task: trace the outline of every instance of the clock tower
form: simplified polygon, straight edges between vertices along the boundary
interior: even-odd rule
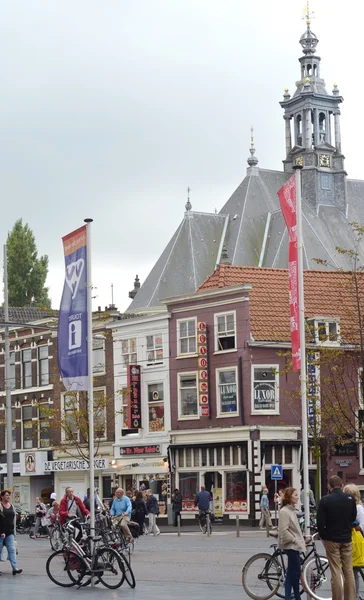
[[[307,29],[300,39],[300,43],[303,49],[303,56],[299,59],[301,71],[300,79],[296,84],[296,89],[292,97],[285,89],[284,99],[280,104],[284,110],[286,149],[286,157],[283,163],[285,172],[293,172],[293,164],[299,164],[303,165],[302,176],[302,200],[310,204],[316,211],[319,204],[332,205],[345,212],[347,203],[346,192],[346,173],[344,167],[344,157],[341,150],[340,117],[340,104],[343,100],[335,83],[331,95],[327,93],[324,80],[320,77],[320,57],[315,54],[317,45],[319,40],[310,28],[310,15],[307,7],[306,18]]]

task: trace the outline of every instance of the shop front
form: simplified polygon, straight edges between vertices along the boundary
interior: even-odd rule
[[[36,497],[42,497],[45,502],[49,502],[50,495],[53,490],[53,475],[45,473],[44,468],[44,464],[47,460],[48,456],[48,451],[26,451],[17,453],[18,462],[13,462],[13,502],[16,507],[31,513],[35,512]],[[4,489],[7,489],[7,468],[6,464],[2,464],[2,469],[1,473],[4,477]]]
[[[74,490],[74,494],[82,499],[84,498],[90,485],[89,480],[89,465],[88,461],[78,458],[69,458],[62,460],[47,461],[45,465],[45,471],[54,475],[54,488],[58,499],[65,495],[65,490],[68,486],[72,486]],[[109,465],[109,459],[104,457],[96,457],[94,460],[94,488],[101,498],[103,498],[103,475],[110,470]]]
[[[233,519],[237,514],[244,519],[249,519],[249,471],[248,442],[238,442],[228,444],[220,443],[213,444],[184,446],[171,446],[170,449],[175,472],[175,485],[180,491],[182,495],[182,511],[184,516],[194,518],[197,511],[194,505],[194,499],[202,484],[210,492],[213,504],[212,508],[216,516],[226,516]]]

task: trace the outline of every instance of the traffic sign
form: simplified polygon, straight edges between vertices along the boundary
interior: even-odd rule
[[[271,465],[271,480],[282,480],[283,478],[283,466],[281,465]]]

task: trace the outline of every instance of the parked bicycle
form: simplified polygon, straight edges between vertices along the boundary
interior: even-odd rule
[[[30,513],[26,511],[21,510],[18,512],[17,510],[16,527],[16,532],[19,534],[29,534],[34,523],[35,519],[35,515]]]
[[[211,535],[212,531],[211,522],[211,514],[209,510],[200,510],[199,515],[199,526],[202,533],[205,534]]]
[[[284,586],[285,577],[287,566],[287,557],[283,550],[279,549],[276,542],[270,546],[273,550],[272,554],[264,553],[260,553],[253,556],[247,561],[242,570],[242,582],[244,589],[250,598],[254,600],[267,600],[275,595],[281,598],[285,599]],[[316,600],[331,600],[331,573],[327,558],[319,554],[316,548],[315,541],[317,534],[314,534],[311,541],[307,546],[306,553],[301,555],[302,571],[302,577],[304,586],[300,593],[306,591]]]

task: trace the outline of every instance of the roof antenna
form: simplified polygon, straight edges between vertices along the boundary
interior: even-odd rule
[[[113,307],[114,303],[113,288],[113,283],[111,283],[111,304]]]

